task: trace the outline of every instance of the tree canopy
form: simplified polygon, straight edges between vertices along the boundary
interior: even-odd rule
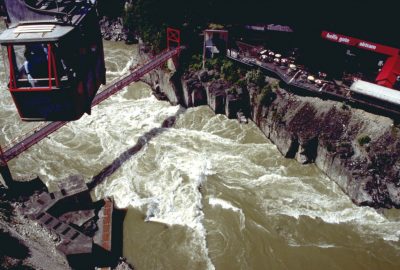
[[[190,34],[198,33],[210,23],[225,24],[239,24],[262,23],[288,24],[302,32],[313,32],[313,35],[323,29],[343,33],[365,39],[400,47],[400,39],[396,27],[397,10],[393,7],[393,1],[356,0],[352,1],[345,0],[315,1],[298,1],[290,0],[284,1],[262,0],[200,0],[132,0],[132,7],[125,15],[125,22],[129,28],[140,32],[145,40],[156,45],[161,45],[157,38],[164,38],[166,26],[178,27]],[[111,2],[115,5],[115,1],[100,0],[107,6]],[[118,9],[119,4],[109,10]]]

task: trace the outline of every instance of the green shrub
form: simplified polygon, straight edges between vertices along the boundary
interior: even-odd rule
[[[224,57],[219,56],[221,57],[219,57],[212,58],[210,59],[206,59],[205,66],[205,68],[209,70],[214,69],[220,72],[225,60]]]
[[[367,135],[363,135],[359,137],[358,138],[357,140],[360,146],[364,146],[364,145],[369,143],[371,140],[371,138]]]
[[[191,62],[196,63],[201,63],[202,61],[202,55],[200,54],[194,54],[193,56],[192,54],[191,61]]]
[[[248,83],[253,83],[257,85],[257,86],[261,88],[261,87],[265,86],[266,82],[265,81],[265,76],[261,71],[260,69],[256,70],[252,70],[247,72],[246,75],[246,79]]]
[[[231,83],[235,83],[240,79],[239,74],[238,74],[235,72],[228,74],[223,74],[223,78],[227,81]]]
[[[238,89],[237,91],[236,87],[233,87],[229,88],[226,92],[228,93],[226,94],[236,95],[238,93]]]
[[[238,72],[237,67],[233,62],[229,60],[224,59],[222,60],[221,73],[222,77],[226,80],[232,83],[236,83],[240,78],[240,76]]]
[[[279,87],[279,82],[281,81],[274,81],[270,83],[271,85],[272,90],[275,92]]]
[[[202,55],[200,54],[194,54],[196,55],[192,55],[189,61],[189,69],[192,70],[197,71],[201,69],[202,69]]]
[[[196,63],[194,64],[190,64],[189,67],[190,70],[197,71],[202,69],[202,64],[200,63]]]
[[[237,70],[238,73],[241,78],[244,77],[245,77],[247,71],[245,71],[247,70],[239,67]]]
[[[271,103],[275,98],[275,94],[274,89],[272,84],[266,84],[262,89],[258,97],[259,99],[259,103],[263,105],[267,105]]]
[[[341,107],[342,110],[348,110],[349,108],[349,106],[345,103],[347,102],[343,101]]]
[[[247,88],[247,83],[245,79],[239,79],[236,83],[240,88],[245,89]]]

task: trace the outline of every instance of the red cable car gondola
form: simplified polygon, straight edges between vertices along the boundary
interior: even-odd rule
[[[0,36],[0,40],[3,50],[3,56],[9,72],[9,79],[8,86],[13,99],[22,120],[29,121],[67,121],[79,119],[85,112],[90,113],[91,103],[101,84],[105,84],[105,70],[103,46],[94,1],[50,0],[4,0],[10,25]]]

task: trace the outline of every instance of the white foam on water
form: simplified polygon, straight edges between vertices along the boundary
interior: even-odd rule
[[[245,227],[245,216],[242,209],[236,207],[229,202],[219,198],[214,198],[210,197],[208,201],[209,205],[216,207],[218,206],[226,210],[230,210],[239,214],[240,228],[240,230],[243,230]]]
[[[123,67],[117,69],[119,70],[115,71],[106,70],[106,75],[111,76],[120,76],[128,73],[129,70],[131,66],[133,66],[137,61],[136,57],[131,56],[129,59]],[[111,62],[115,65],[119,67],[120,63],[118,60],[111,61],[110,59],[105,59]]]
[[[196,252],[190,255],[197,260],[207,261],[208,269],[215,269],[208,255],[206,239],[206,232],[203,224],[204,216],[202,202],[202,197],[199,187],[205,183],[210,168],[210,164],[205,155],[194,153],[187,153],[187,149],[170,145],[166,145],[167,139],[161,135],[150,140],[146,149],[141,151],[138,155],[133,157],[123,167],[119,177],[100,189],[102,193],[95,196],[113,196],[119,208],[120,207],[133,207],[140,209],[146,213],[145,221],[162,223],[169,225],[180,225],[190,228],[193,233],[193,241],[187,249],[187,252],[194,251]],[[156,161],[154,165],[158,167],[151,173],[141,172],[140,169],[145,163],[150,161]],[[161,150],[166,146],[173,147],[173,151],[166,152]],[[131,178],[126,177],[129,174]]]
[[[295,243],[291,242],[293,243],[288,243],[289,246],[293,247],[297,247],[301,248],[302,247],[316,247],[324,249],[337,248],[339,247],[333,244],[320,243],[314,244],[299,244]]]
[[[332,244],[318,244],[317,246],[324,249],[333,248],[335,248],[338,247]]]
[[[216,207],[214,206],[219,206],[224,209],[228,210],[232,210],[234,212],[241,212],[243,211],[239,208],[234,206],[229,202],[219,198],[209,198],[208,202],[211,206]]]
[[[386,240],[397,241],[399,233],[398,228],[399,223],[391,222],[371,208],[367,207],[357,207],[350,200],[332,181],[322,175],[317,183],[312,183],[305,177],[300,178],[291,176],[287,176],[288,170],[278,162],[267,168],[261,166],[251,161],[248,156],[271,147],[262,145],[248,145],[244,146],[228,137],[219,137],[216,132],[226,134],[216,120],[225,118],[221,116],[216,116],[203,127],[202,131],[185,130],[187,138],[193,136],[197,136],[197,142],[207,149],[211,149],[207,156],[213,165],[214,173],[224,175],[223,185],[232,189],[250,189],[260,196],[258,201],[266,211],[266,215],[287,215],[297,219],[302,216],[307,216],[314,219],[319,218],[327,223],[336,224],[355,224],[354,229],[359,231],[364,235],[374,235]],[[222,145],[224,149],[231,148],[233,152],[218,151]],[[324,192],[321,194],[319,185],[323,186]],[[229,205],[223,204],[221,206],[227,207]],[[211,135],[208,130],[213,130]],[[198,138],[199,133],[204,133]],[[213,129],[212,125],[218,126]]]
[[[214,173],[224,175],[222,185],[232,190],[252,190],[259,198],[259,203],[264,209],[267,216],[286,215],[298,219],[302,216],[307,216],[314,219],[322,219],[325,223],[338,224],[350,224],[364,236],[378,237],[387,241],[398,241],[400,234],[399,228],[400,222],[393,222],[369,207],[356,207],[334,182],[323,176],[319,179],[311,181],[305,177],[287,176],[288,170],[278,162],[269,164],[268,167],[263,167],[253,162],[250,158],[252,154],[257,155],[258,151],[270,150],[270,146],[258,145],[242,145],[236,141],[227,138],[214,138],[215,133],[204,133],[199,140],[207,141],[212,149],[208,154],[208,158],[212,161]],[[224,133],[221,127],[215,119],[224,118],[220,116],[214,118],[204,126],[205,131],[211,130],[211,122],[219,127],[214,130]],[[210,204],[218,204],[225,209],[229,207],[230,202],[218,202],[211,199]],[[225,153],[219,151],[218,143],[224,145],[225,149],[230,148],[234,151]],[[191,134],[196,131],[186,131]]]
[[[399,228],[400,222],[394,222],[389,220],[374,209],[367,207],[359,207],[354,205],[347,196],[339,189],[330,188],[331,193],[321,193],[311,185],[306,183],[299,178],[282,176],[277,174],[271,174],[260,177],[264,182],[266,189],[264,196],[259,202],[262,203],[267,215],[286,215],[298,219],[302,216],[307,216],[314,219],[319,218],[327,223],[336,224],[354,224],[357,230],[366,235],[375,235],[385,240],[398,241],[400,234]],[[335,185],[333,182],[326,178],[321,180],[327,186]]]
[[[162,185],[157,188],[152,187],[152,191],[155,191],[159,203],[157,212],[153,212],[154,217],[150,217],[149,220],[160,222],[171,225],[177,224],[191,228],[194,232],[196,241],[195,245],[200,245],[202,254],[191,254],[195,257],[207,261],[208,269],[215,269],[208,255],[208,250],[206,240],[206,232],[203,224],[204,216],[202,202],[202,196],[199,190],[200,186],[203,185],[207,177],[207,169],[209,164],[205,156],[199,155],[186,159],[184,155],[179,154],[173,158],[167,158],[161,159],[160,171],[169,170],[179,164],[178,168],[173,169],[175,173],[167,176],[176,180],[166,186]],[[185,152],[185,149],[178,149],[178,152],[181,151]],[[167,164],[170,162],[174,162],[175,159],[176,164]]]
[[[400,231],[397,231],[396,235],[387,235],[383,236],[383,239],[386,241],[398,242],[400,239]]]

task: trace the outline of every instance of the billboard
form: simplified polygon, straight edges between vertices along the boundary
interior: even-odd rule
[[[400,50],[399,49],[367,41],[362,40],[355,38],[339,34],[333,33],[334,32],[323,31],[321,34],[322,38],[335,42],[344,44],[346,45],[358,47],[358,48],[373,51],[377,53],[393,56],[395,55],[399,55]]]

